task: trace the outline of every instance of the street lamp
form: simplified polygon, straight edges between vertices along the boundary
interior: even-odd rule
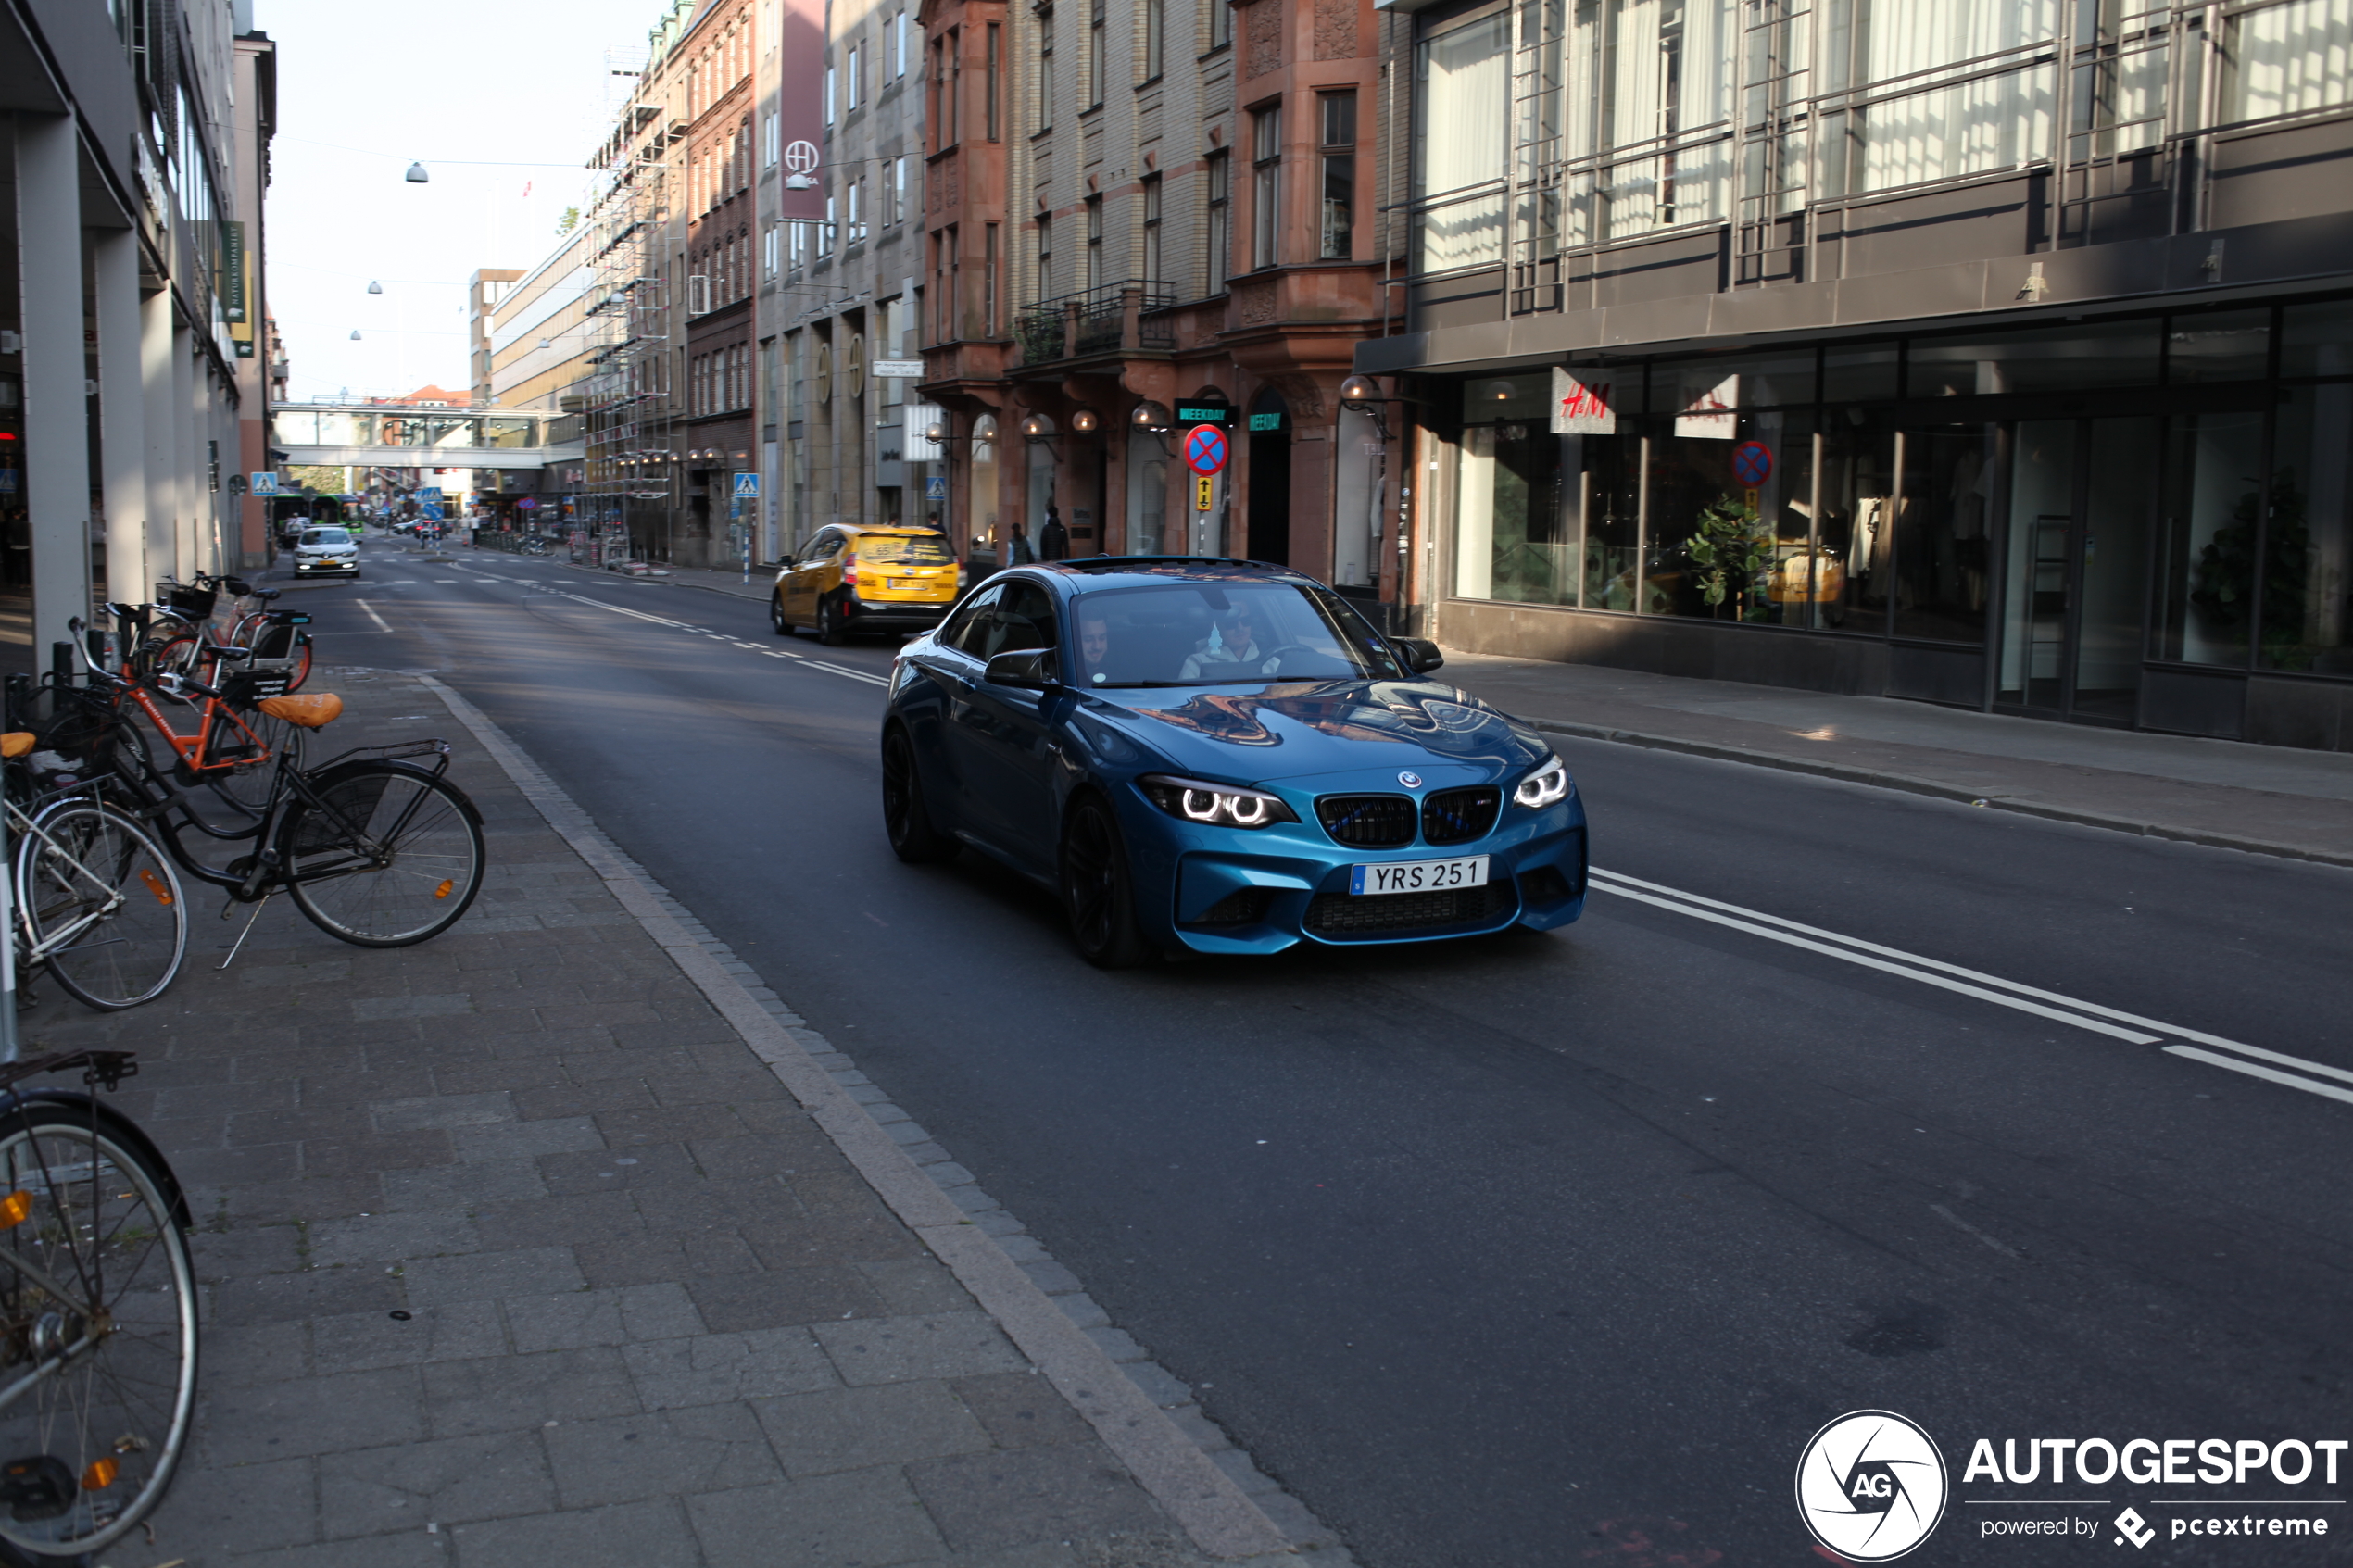
[[[1130,412],[1129,420],[1131,427],[1139,431],[1152,433],[1165,432],[1172,427],[1173,419],[1166,406],[1155,400],[1147,400],[1138,404]]]
[[[407,182],[422,183],[428,182],[430,175],[421,161],[412,161],[404,177]]]
[[[1100,419],[1091,408],[1082,407],[1072,414],[1072,430],[1078,433],[1091,433],[1097,430]]]
[[[361,341],[361,334],[359,331],[356,329],[349,333],[349,341]]]
[[[1364,407],[1381,401],[1381,393],[1378,383],[1371,377],[1360,374],[1353,374],[1342,383],[1340,393],[1343,405]]]
[[[1050,440],[1057,433],[1052,420],[1043,413],[1033,413],[1024,418],[1020,427],[1022,434],[1027,439],[1033,441]]]
[[[371,280],[367,286],[366,292],[371,295],[382,295],[384,291],[380,281]]]

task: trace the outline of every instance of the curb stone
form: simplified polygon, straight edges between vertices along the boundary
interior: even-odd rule
[[[1920,795],[2106,830],[2237,851],[2353,868],[2353,855],[2181,828],[2008,797],[1978,795],[1975,790],[1914,776],[1672,736],[1569,721],[1514,716],[1516,721],[1538,731],[1763,767]]]
[[[1305,1506],[1256,1469],[1190,1399],[1189,1390],[1107,1320],[1074,1273],[1060,1264],[905,1112],[879,1098],[869,1080],[620,847],[480,709],[429,672],[409,671],[445,703],[547,822],[771,1070],[898,1216],[916,1234],[1205,1553],[1258,1568],[1282,1563],[1353,1568],[1353,1556]]]

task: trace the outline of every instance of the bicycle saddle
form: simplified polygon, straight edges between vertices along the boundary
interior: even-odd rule
[[[9,732],[0,737],[0,758],[14,759],[29,754],[37,745],[37,736],[31,732]]]
[[[274,589],[250,589],[246,591],[248,596],[266,602],[274,600],[281,596],[283,591]]]
[[[318,730],[340,716],[344,706],[342,698],[334,694],[305,694],[264,698],[257,705],[262,713],[307,729]]]

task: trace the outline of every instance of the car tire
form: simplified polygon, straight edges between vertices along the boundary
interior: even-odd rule
[[[835,601],[826,600],[820,603],[817,614],[816,639],[825,646],[840,646],[847,641],[847,633]]]
[[[772,625],[775,633],[780,636],[789,638],[795,635],[795,628],[786,614],[781,595],[772,596],[771,608]]]
[[[955,857],[961,847],[955,840],[940,833],[931,821],[922,793],[913,748],[910,738],[902,726],[894,724],[885,731],[882,746],[882,796],[886,834],[896,857],[910,864],[944,862]]]
[[[1109,971],[1133,967],[1151,957],[1151,949],[1137,925],[1132,876],[1122,837],[1110,806],[1096,795],[1081,797],[1066,819],[1060,860],[1062,891],[1075,943],[1088,963]]]

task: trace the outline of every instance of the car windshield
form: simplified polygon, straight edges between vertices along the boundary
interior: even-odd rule
[[[1267,680],[1392,678],[1402,675],[1384,639],[1338,596],[1290,583],[1189,583],[1106,589],[1079,596],[1072,604],[1071,620],[1080,683],[1097,688],[1254,684]]]
[[[350,543],[348,531],[341,527],[326,527],[308,530],[304,534],[300,543],[305,546],[332,546]]]
[[[911,534],[869,534],[859,536],[855,553],[863,561],[886,564],[949,564],[955,560],[943,536],[934,533]]]

